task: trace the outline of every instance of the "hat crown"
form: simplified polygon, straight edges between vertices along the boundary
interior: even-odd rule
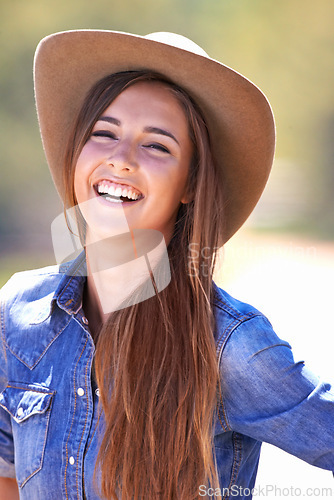
[[[204,57],[209,57],[207,53],[198,45],[194,42],[185,36],[170,32],[154,32],[149,34],[144,37],[150,40],[166,44],[180,49],[185,50]]]

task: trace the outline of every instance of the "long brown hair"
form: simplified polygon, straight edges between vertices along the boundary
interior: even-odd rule
[[[73,182],[75,165],[81,150],[87,140],[98,117],[125,88],[140,81],[161,81],[171,91],[182,107],[188,120],[190,137],[194,147],[188,182],[191,201],[180,206],[173,236],[168,246],[171,275],[171,282],[164,290],[147,300],[112,313],[102,327],[97,340],[95,360],[95,373],[100,392],[104,418],[104,431],[97,463],[100,468],[101,492],[107,499],[137,500],[141,499],[188,500],[199,498],[199,485],[206,484],[218,487],[213,444],[213,419],[216,406],[217,386],[219,377],[214,338],[214,319],[211,305],[212,279],[219,233],[224,223],[223,212],[223,198],[217,173],[211,153],[207,128],[198,106],[183,90],[159,74],[143,71],[129,71],[108,76],[94,86],[86,98],[75,125],[67,151],[63,178],[67,189],[67,202],[74,207],[76,203]]]

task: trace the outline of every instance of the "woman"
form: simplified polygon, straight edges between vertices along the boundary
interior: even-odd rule
[[[146,37],[114,32],[76,31],[54,34],[40,42],[35,61],[35,89],[42,139],[53,179],[66,208],[73,207],[84,252],[67,264],[15,275],[2,290],[2,324],[0,484],[9,499],[20,491],[20,498],[190,499],[208,497],[251,498],[262,441],[270,442],[319,467],[334,470],[334,436],[330,426],[334,416],[333,391],[293,359],[289,344],[278,339],[267,319],[253,307],[235,300],[211,281],[217,249],[235,233],[254,208],[267,180],[274,151],[274,126],[271,110],[263,94],[245,78],[207,56],[198,46],[178,35],[157,34]],[[167,250],[170,280],[166,279],[165,250],[155,237],[162,234]],[[149,260],[157,242],[158,253]]]

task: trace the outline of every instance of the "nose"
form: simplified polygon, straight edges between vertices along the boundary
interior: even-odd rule
[[[138,165],[135,153],[135,149],[132,145],[127,143],[117,145],[119,146],[113,150],[106,158],[106,162],[109,166],[113,167],[115,171],[133,171],[137,169]]]

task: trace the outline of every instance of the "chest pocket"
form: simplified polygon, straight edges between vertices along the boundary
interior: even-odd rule
[[[44,386],[13,383],[9,383],[5,389],[0,395],[0,405],[12,416],[12,427],[15,450],[15,462],[16,478],[21,489],[29,479],[39,471],[42,467],[47,436],[51,407],[51,403],[55,392]]]

